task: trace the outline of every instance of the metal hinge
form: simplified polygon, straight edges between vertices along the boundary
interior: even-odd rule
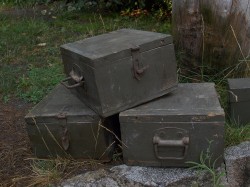
[[[148,66],[143,66],[142,62],[141,61],[140,47],[138,46],[134,46],[136,47],[131,48],[131,52],[132,60],[133,65],[132,70],[134,78],[137,78],[135,79],[140,80],[140,78],[148,67],[150,66],[146,65]]]

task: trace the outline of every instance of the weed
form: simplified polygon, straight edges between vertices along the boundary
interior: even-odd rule
[[[10,95],[4,95],[2,99],[4,103],[7,103],[10,99]]]
[[[222,187],[221,182],[222,177],[225,176],[225,172],[218,172],[215,167],[215,166],[217,159],[212,163],[212,154],[210,151],[210,147],[212,143],[212,141],[209,141],[209,145],[205,152],[202,151],[200,155],[200,163],[190,161],[186,163],[193,165],[190,169],[197,169],[201,171],[205,171],[209,173],[212,177],[212,179],[213,187]]]

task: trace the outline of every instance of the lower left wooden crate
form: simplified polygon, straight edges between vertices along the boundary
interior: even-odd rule
[[[90,109],[81,101],[77,98],[73,92],[61,85],[57,85],[49,94],[28,113],[25,117],[26,124],[28,133],[34,154],[39,158],[68,157],[90,159],[110,160],[114,151],[115,139],[113,133],[114,123],[112,117],[103,119]]]

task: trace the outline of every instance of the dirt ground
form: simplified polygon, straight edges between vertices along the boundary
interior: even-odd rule
[[[19,185],[25,181],[21,177],[28,176],[31,172],[29,168],[31,162],[27,159],[33,156],[30,148],[30,144],[27,133],[25,125],[24,117],[28,112],[28,110],[32,107],[31,104],[26,103],[17,99],[13,99],[6,104],[0,100],[0,132],[1,130],[0,137],[0,186],[21,186]]]

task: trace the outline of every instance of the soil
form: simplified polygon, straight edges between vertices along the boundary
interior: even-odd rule
[[[25,125],[24,117],[32,106],[25,102],[17,99],[13,99],[6,104],[0,101],[0,132],[1,130],[0,137],[0,186],[20,186],[21,183],[25,185],[25,180],[23,177],[30,175],[31,171],[29,168],[30,166],[30,161],[26,159],[33,157],[30,147],[30,143],[28,137]]]

